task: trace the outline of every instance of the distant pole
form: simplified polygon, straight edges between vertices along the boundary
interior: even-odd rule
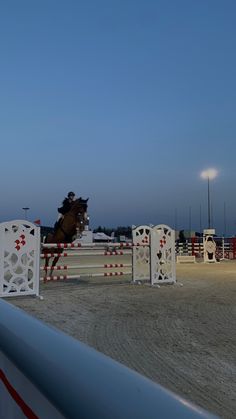
[[[213,169],[208,169],[202,172],[201,171],[201,176],[203,179],[207,179],[207,192],[208,210],[208,229],[210,229],[212,224],[211,214],[212,214],[211,206],[210,189],[210,180],[211,180],[215,179],[218,174],[218,172],[217,170],[212,168]]]
[[[211,212],[210,197],[210,180],[209,175],[207,179],[208,181],[208,229],[212,228],[211,227]]]
[[[225,238],[226,236],[226,231],[227,233],[226,224],[226,204],[224,201],[224,210],[223,215],[224,213],[223,217],[224,215],[224,234],[223,234]]]
[[[191,227],[192,229],[191,222],[191,214],[192,216],[191,211],[191,205],[189,208],[189,227],[190,237],[191,235]]]
[[[211,200],[211,229],[214,224],[214,217],[213,204]]]
[[[24,210],[25,214],[25,220],[27,220],[27,211],[31,208],[27,207],[23,207],[22,209]]]
[[[177,216],[178,216],[176,207],[175,209],[174,219],[175,221],[175,231],[177,231],[178,227]]]
[[[199,225],[200,231],[199,231],[201,235],[202,229],[202,217],[201,204],[199,210],[200,211],[199,214]]]

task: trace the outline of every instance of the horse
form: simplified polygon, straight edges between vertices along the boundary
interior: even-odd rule
[[[55,243],[71,243],[77,233],[82,233],[84,229],[85,224],[87,220],[87,203],[88,199],[77,198],[72,204],[71,208],[64,216],[62,220],[58,223],[53,233],[49,233],[46,238],[45,243],[51,244]],[[53,276],[52,275],[54,268],[60,257],[60,253],[62,253],[63,249],[55,248],[44,248],[43,251],[45,259],[45,263],[44,268],[45,272],[45,276],[47,276],[47,270],[49,266],[50,256],[46,255],[52,253],[57,253],[52,262],[50,271],[49,276]]]

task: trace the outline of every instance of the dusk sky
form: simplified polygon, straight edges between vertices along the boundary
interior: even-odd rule
[[[39,0],[2,0],[0,4],[0,129],[1,145],[0,188],[1,192],[0,221],[24,219],[23,207],[29,207],[28,218],[32,221],[40,218],[43,225],[52,226],[57,218],[57,208],[70,190],[89,200],[89,212],[92,228],[165,223],[173,228],[198,230],[207,227],[207,180],[200,177],[202,170],[215,167],[219,175],[209,183],[212,202],[212,220],[218,234],[236,234],[236,79],[236,0]]]

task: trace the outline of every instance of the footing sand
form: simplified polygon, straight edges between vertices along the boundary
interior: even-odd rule
[[[223,261],[215,264],[185,264],[177,265],[177,284],[157,288],[144,285],[131,285],[131,276],[104,278],[87,278],[75,280],[52,282],[40,285],[40,294],[44,297],[44,301],[31,297],[8,298],[9,302],[23,309],[32,315],[84,342],[146,376],[200,406],[226,419],[236,418],[236,261]]]

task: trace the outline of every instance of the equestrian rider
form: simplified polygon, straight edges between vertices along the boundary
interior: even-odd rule
[[[65,214],[69,212],[73,203],[75,200],[75,193],[71,191],[71,192],[68,193],[66,198],[63,200],[62,205],[62,206],[58,208],[58,211],[59,215],[57,221],[54,226],[54,230],[55,229],[60,225],[60,223],[63,219]]]

